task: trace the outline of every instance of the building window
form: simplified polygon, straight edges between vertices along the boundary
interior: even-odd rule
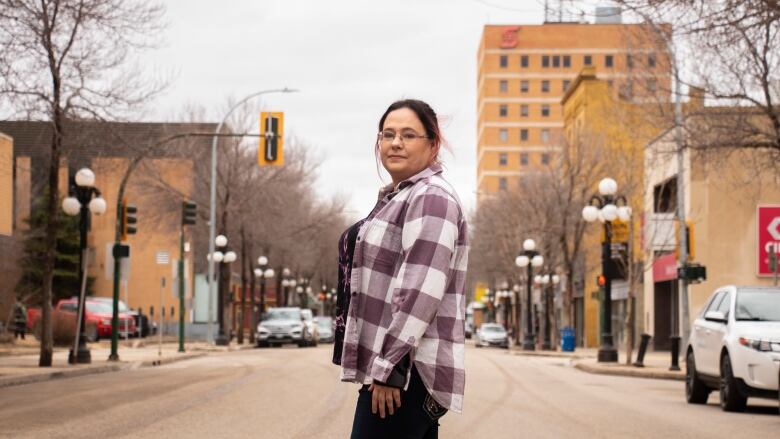
[[[563,80],[562,87],[563,92],[566,92],[568,89],[571,83],[571,81],[569,80]]]
[[[634,62],[633,57],[631,54],[627,54],[626,57],[626,62],[627,68],[632,69],[634,66]]]
[[[549,154],[547,153],[542,153],[541,158],[541,163],[544,165],[548,165],[549,163]]]
[[[647,92],[650,94],[656,94],[658,90],[657,80],[654,78],[651,78],[647,79],[646,84]]]
[[[528,165],[529,161],[529,158],[528,153],[520,153],[520,163],[523,167],[524,166]]]
[[[676,211],[677,191],[676,182],[676,178],[671,178],[660,184],[655,186],[653,191],[654,201],[653,211],[656,213],[672,213]]]
[[[507,188],[507,181],[506,177],[499,177],[499,189],[502,190],[506,190]]]
[[[550,81],[548,80],[543,80],[541,83],[541,91],[544,93],[546,93],[550,91]]]
[[[543,104],[541,107],[541,116],[544,117],[549,117],[550,115],[550,106],[547,104]]]
[[[527,93],[529,90],[529,81],[525,80],[522,80],[520,83],[520,89],[522,93]]]
[[[526,104],[522,104],[520,107],[521,118],[522,117],[528,117],[529,115],[529,106]]]
[[[541,141],[544,143],[549,143],[550,139],[550,130],[548,129],[542,129],[541,132]]]
[[[613,55],[606,55],[605,58],[605,66],[608,67],[613,67],[613,63],[614,63],[613,59]]]
[[[564,55],[562,59],[564,68],[570,68],[571,66],[571,57],[568,55]]]
[[[547,55],[543,55],[542,58],[542,66],[543,68],[547,68],[550,67],[550,57]]]
[[[508,153],[499,153],[499,165],[502,166],[506,166],[508,161],[507,154]]]
[[[520,60],[520,64],[522,68],[528,68],[529,66],[529,59],[528,55],[521,55]]]
[[[656,55],[653,53],[649,53],[651,54],[648,54],[647,62],[647,66],[650,68],[654,68],[656,65]]]
[[[585,66],[589,66],[592,65],[592,56],[590,55],[584,55],[583,63]]]
[[[503,128],[499,130],[499,140],[502,142],[507,142],[508,140],[508,130]]]
[[[508,66],[508,56],[506,55],[501,55],[500,58],[500,68],[507,68]]]
[[[560,56],[556,55],[557,56],[553,56],[552,61],[552,65],[555,69],[556,68],[560,67],[560,60],[561,62]]]
[[[506,80],[500,80],[499,87],[499,91],[502,93],[506,93],[508,90],[508,81]]]
[[[524,128],[520,130],[520,140],[523,141],[528,141],[529,137],[529,130]]]
[[[499,106],[499,116],[502,117],[507,117],[508,113],[508,109],[507,105],[503,105],[503,104]]]

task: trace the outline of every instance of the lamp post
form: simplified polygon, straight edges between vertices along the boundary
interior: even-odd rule
[[[522,346],[524,350],[535,350],[534,341],[532,315],[532,289],[533,267],[541,267],[544,262],[543,258],[536,250],[536,242],[532,239],[526,239],[523,243],[523,251],[516,257],[515,262],[518,267],[527,267],[527,290],[526,313],[526,330]]]
[[[542,350],[553,350],[551,340],[551,333],[552,321],[550,313],[552,309],[550,290],[550,286],[557,285],[560,281],[560,277],[556,274],[547,274],[543,275],[536,275],[534,278],[534,282],[540,285],[542,289],[542,300],[544,307],[544,317],[545,321],[544,326],[544,336],[542,346]]]
[[[218,322],[218,334],[215,341],[216,345],[225,346],[229,344],[229,337],[225,334],[224,309],[225,295],[224,291],[226,281],[225,277],[228,277],[227,282],[229,288],[230,278],[226,275],[226,271],[229,276],[229,271],[228,265],[237,259],[236,253],[228,250],[224,252],[220,251],[214,251],[209,259],[209,262],[221,263],[217,282],[218,286],[217,302]],[[216,247],[223,249],[227,248],[228,239],[223,235],[218,235],[213,242]]]
[[[510,309],[512,300],[512,292],[507,289],[497,292],[497,302],[500,303],[503,310],[503,323],[507,332],[510,332]]]
[[[264,256],[260,256],[258,259],[258,268],[255,268],[254,271],[255,276],[260,279],[260,285],[261,289],[260,294],[260,312],[261,316],[265,311],[266,285],[266,280],[274,277],[275,273],[273,269],[268,267],[268,258]],[[257,325],[254,321],[252,325]]]
[[[602,301],[602,314],[604,318],[601,346],[598,352],[598,362],[618,362],[618,353],[613,344],[612,325],[612,315],[611,280],[614,275],[615,263],[612,259],[612,221],[619,219],[624,222],[629,220],[631,215],[631,209],[627,206],[626,197],[617,194],[618,185],[613,178],[605,178],[600,181],[598,186],[599,194],[592,197],[588,205],[583,208],[582,215],[584,220],[591,223],[598,220],[603,223],[604,237],[602,244],[602,275],[604,279],[604,297]]]
[[[218,157],[217,150],[218,136],[223,126],[231,114],[239,107],[249,100],[256,97],[264,94],[277,93],[286,93],[297,92],[297,90],[292,89],[286,88],[260,91],[249,95],[240,100],[227,111],[221,122],[217,125],[212,142],[211,159],[210,193],[209,216],[209,254],[215,254],[216,224],[217,173],[217,161]],[[215,260],[210,259],[208,263],[209,301],[208,332],[209,341],[211,338],[211,298],[215,295],[213,278],[215,269],[214,264]]]
[[[290,269],[285,267],[282,271],[282,276],[283,298],[283,306],[289,306],[291,302],[289,293],[291,288],[295,288],[296,283],[295,279],[291,277],[291,273]]]
[[[90,213],[101,215],[105,213],[107,205],[100,192],[94,185],[95,181],[95,173],[88,168],[81,168],[70,182],[70,195],[62,200],[63,211],[70,216],[79,215],[79,228],[80,234],[79,275],[80,293],[78,299],[78,311],[77,332],[74,347],[70,349],[68,363],[73,364],[86,364],[91,363],[91,354],[86,345],[85,320],[85,306],[86,268],[87,234],[90,227]]]

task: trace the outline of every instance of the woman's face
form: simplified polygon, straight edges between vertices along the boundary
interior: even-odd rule
[[[408,108],[400,108],[389,113],[385,119],[382,131],[379,136],[379,147],[380,159],[384,167],[392,177],[394,185],[417,174],[430,165],[435,157],[437,152],[434,148],[431,141],[426,135],[424,127],[414,111]]]

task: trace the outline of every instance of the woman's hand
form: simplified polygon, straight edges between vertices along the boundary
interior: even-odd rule
[[[400,389],[375,383],[369,385],[369,390],[372,394],[372,413],[376,414],[378,409],[381,418],[385,419],[385,405],[390,416],[393,415],[396,407],[400,408],[401,406]]]

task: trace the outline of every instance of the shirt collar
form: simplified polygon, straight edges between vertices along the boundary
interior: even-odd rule
[[[382,199],[386,195],[390,193],[396,192],[421,180],[433,176],[442,172],[442,165],[435,163],[433,163],[414,176],[402,181],[396,186],[391,183],[381,188],[379,192],[379,199]]]

